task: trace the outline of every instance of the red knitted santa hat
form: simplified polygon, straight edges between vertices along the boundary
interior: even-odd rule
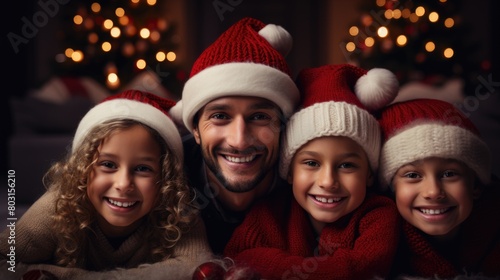
[[[188,130],[192,132],[194,115],[207,103],[217,98],[229,96],[245,96],[260,97],[270,100],[280,107],[285,117],[290,117],[299,101],[299,92],[291,76],[289,68],[284,57],[288,54],[292,46],[292,38],[288,32],[280,26],[272,24],[265,24],[258,20],[251,18],[244,18],[232,26],[226,31],[211,45],[206,49],[194,63],[190,76],[183,89],[182,100],[171,110],[171,114],[177,119],[181,119]]]
[[[76,148],[82,144],[83,140],[93,127],[97,125],[113,119],[129,119],[137,121],[146,125],[157,131],[182,164],[183,160],[183,148],[181,138],[177,128],[167,112],[170,108],[176,104],[175,101],[169,100],[150,93],[136,90],[128,90],[121,93],[108,97],[91,109],[82,119],[79,124],[73,140],[72,150],[75,151]]]
[[[445,101],[430,99],[416,99],[393,104],[382,110],[379,120],[382,129],[384,140],[380,157],[380,175],[381,187],[385,189],[389,186],[394,175],[400,167],[411,162],[429,157],[438,157],[459,160],[473,169],[481,181],[486,184],[489,182],[490,176],[491,161],[488,146],[480,139],[478,131],[471,121],[464,116],[460,111],[451,104]]]
[[[368,157],[371,168],[377,171],[381,140],[381,133],[377,120],[371,113],[388,104],[397,96],[398,82],[394,74],[385,69],[376,68],[369,71],[347,64],[327,65],[321,67],[306,69],[300,72],[297,81],[300,90],[304,96],[300,111],[294,114],[288,122],[282,145],[280,163],[280,176],[286,179],[292,158],[299,148],[311,140],[322,136],[345,136],[353,139],[364,149]]]

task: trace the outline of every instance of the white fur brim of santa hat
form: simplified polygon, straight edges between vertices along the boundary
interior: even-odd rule
[[[228,63],[212,66],[206,69],[189,79],[186,83],[183,92],[182,103],[180,102],[171,110],[176,110],[182,104],[182,120],[188,130],[192,132],[194,115],[204,106],[211,101],[223,97],[239,97],[243,96],[264,98],[273,102],[281,109],[285,117],[289,117],[293,113],[295,104],[299,101],[299,92],[293,80],[285,73],[267,65],[254,63],[239,63]]]
[[[311,140],[317,138],[327,136],[344,136],[353,139],[363,148],[367,155],[370,165],[373,170],[377,170],[381,143],[381,132],[377,121],[373,115],[358,106],[344,102],[331,101],[327,102],[317,103],[307,107],[294,114],[290,119],[287,125],[285,139],[282,143],[282,151],[280,161],[280,175],[283,179],[287,177],[292,159],[298,149]]]
[[[473,170],[484,185],[489,183],[491,174],[490,171],[491,167],[489,150],[486,144],[475,134],[470,131],[459,126],[446,124],[437,122],[423,123],[417,122],[402,129],[393,136],[388,139],[383,146],[380,157],[380,178],[382,188],[387,188],[391,182],[393,177],[399,168],[407,164],[430,157],[437,157],[457,160],[463,162]]]
[[[182,102],[178,102],[171,110],[170,114],[178,124],[183,124],[189,131],[193,133],[193,120],[195,115],[208,103],[216,99],[224,97],[254,97],[266,99],[276,104],[281,110],[286,119],[294,112],[300,99],[299,91],[291,76],[291,72],[285,58],[293,46],[293,40],[290,34],[283,27],[273,24],[265,24],[259,20],[251,18],[243,18],[229,28],[207,48],[201,54],[194,63],[188,80],[185,84],[182,95]]]
[[[80,122],[74,137],[72,147],[72,152],[81,145],[84,139],[92,128],[107,121],[115,119],[128,119],[137,121],[150,127],[158,132],[181,163],[183,163],[183,147],[181,137],[176,126],[170,117],[158,109],[146,103],[130,99],[121,98],[105,101],[95,106],[84,116]]]

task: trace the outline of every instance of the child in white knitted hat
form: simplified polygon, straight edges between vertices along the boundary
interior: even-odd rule
[[[167,112],[175,103],[152,94],[131,90],[110,97],[94,107],[85,115],[79,124],[68,156],[51,167],[44,178],[48,191],[24,215],[15,226],[15,245],[4,242],[10,234],[9,230],[3,231],[0,246],[2,269],[0,273],[3,279],[19,279],[25,271],[41,270],[60,279],[76,279],[80,277],[115,279],[150,279],[155,275],[162,275],[162,279],[182,279],[190,277],[195,267],[211,257],[203,223],[191,203],[193,198],[183,174],[183,151],[181,139],[176,127]],[[15,262],[9,255],[13,250],[15,254]],[[150,263],[148,267],[138,267]]]
[[[404,219],[401,243],[394,267],[395,276],[407,275],[420,277],[453,278],[460,275],[500,277],[500,223],[490,220],[500,215],[500,186],[497,182],[489,186],[491,172],[490,154],[487,146],[480,138],[477,130],[472,123],[451,104],[440,100],[417,99],[393,104],[382,110],[379,121],[384,135],[384,141],[380,159],[380,178],[382,187],[390,188],[393,192],[399,212]]]
[[[378,164],[381,141],[379,125],[372,113],[390,102],[396,95],[398,83],[394,75],[385,69],[374,69],[367,71],[351,65],[329,65],[303,70],[298,76],[298,86],[304,96],[301,109],[292,116],[288,122],[281,149],[280,175],[293,186],[280,189],[277,193],[252,209],[241,226],[237,228],[225,249],[225,255],[233,259],[237,265],[248,265],[259,272],[264,279],[369,279],[386,276],[389,272],[395,254],[399,231],[399,218],[395,204],[389,198],[372,193]]]

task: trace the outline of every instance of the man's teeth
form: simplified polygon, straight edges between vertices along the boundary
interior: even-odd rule
[[[438,215],[446,212],[449,208],[445,208],[441,209],[420,209],[421,212],[425,214],[434,215]]]
[[[125,208],[133,206],[136,202],[137,201],[131,202],[125,202],[115,201],[109,198],[108,197],[108,201],[112,204],[119,207],[123,207]]]
[[[225,157],[228,161],[238,163],[246,163],[252,161],[255,157],[255,155],[251,155],[251,156],[242,157],[238,157],[226,156]]]
[[[324,203],[331,203],[338,202],[342,199],[340,198],[328,198],[328,199],[324,197],[315,196],[314,198],[318,201]]]

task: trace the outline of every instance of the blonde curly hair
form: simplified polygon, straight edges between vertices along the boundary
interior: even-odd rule
[[[193,193],[189,187],[183,172],[182,164],[168,147],[164,140],[155,130],[137,121],[125,119],[115,119],[96,126],[85,137],[82,144],[78,147],[64,159],[52,165],[44,177],[44,183],[48,190],[57,192],[57,197],[55,211],[53,218],[55,235],[58,240],[58,247],[55,253],[57,264],[69,267],[79,267],[84,266],[86,250],[89,240],[89,235],[94,233],[92,228],[96,223],[97,212],[91,203],[87,194],[88,179],[96,159],[99,147],[104,140],[116,132],[126,130],[136,125],[143,125],[160,144],[162,153],[161,160],[161,172],[159,198],[150,213],[146,215],[144,224],[146,228],[147,238],[152,243],[151,250],[151,261],[160,261],[170,257],[171,249],[180,240],[183,233],[187,231],[197,216],[198,211],[193,203]]]

